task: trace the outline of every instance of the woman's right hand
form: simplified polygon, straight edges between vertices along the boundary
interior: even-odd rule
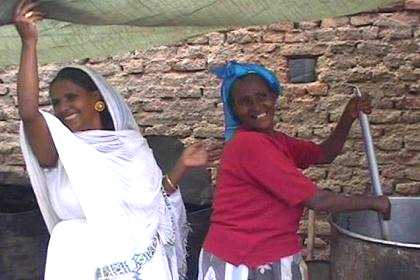
[[[36,22],[43,19],[44,14],[38,10],[38,3],[34,2],[30,0],[23,0],[19,2],[14,12],[13,21],[20,36],[23,43],[36,42],[38,38],[38,32]]]
[[[387,196],[381,195],[382,196],[375,197],[375,207],[374,205],[375,210],[382,214],[384,219],[385,220],[389,220],[391,216],[391,204],[389,199]]]

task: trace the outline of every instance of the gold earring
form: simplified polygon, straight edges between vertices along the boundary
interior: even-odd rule
[[[105,103],[102,101],[97,101],[94,106],[94,108],[97,112],[101,112],[105,110]]]

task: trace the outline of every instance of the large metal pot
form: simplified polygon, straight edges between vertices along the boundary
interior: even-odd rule
[[[337,214],[331,216],[332,232],[330,265],[331,263],[331,280],[420,280],[420,197],[391,197],[392,211],[392,216],[389,223],[390,241],[382,240],[377,215],[374,211],[363,211]]]

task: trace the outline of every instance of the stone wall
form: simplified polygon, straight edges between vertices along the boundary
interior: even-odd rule
[[[95,68],[125,97],[144,133],[173,135],[188,143],[203,139],[211,141],[222,141],[223,131],[223,114],[218,89],[219,82],[206,70],[213,65],[232,59],[262,63],[276,72],[284,86],[284,94],[279,101],[277,118],[278,128],[293,136],[320,141],[329,135],[350,96],[350,91],[342,84],[346,82],[359,85],[362,91],[371,95],[374,109],[370,119],[383,186],[388,195],[420,195],[420,98],[419,9],[417,1],[408,1],[391,7],[368,13],[319,21],[294,23],[280,23],[267,26],[245,28],[210,34],[175,45],[158,47],[144,51],[137,51],[110,58],[88,59],[76,62]],[[0,71],[0,184],[21,184],[27,182],[17,134],[19,121],[16,106],[16,66]],[[344,193],[364,193],[370,191],[370,183],[359,125],[355,123],[343,152],[331,165],[308,169],[306,173],[321,187]],[[296,84],[290,83],[288,75],[288,59],[297,57],[310,57],[316,59],[316,82]],[[329,226],[321,212],[317,217],[316,231],[319,237],[315,243],[321,249],[317,254],[317,258],[328,258],[327,239]],[[50,109],[48,102],[48,83],[62,65],[52,64],[40,68],[42,96],[40,102],[41,106]],[[302,226],[303,234],[306,227],[303,221]]]

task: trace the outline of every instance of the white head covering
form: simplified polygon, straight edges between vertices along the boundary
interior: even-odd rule
[[[99,91],[104,99],[113,121],[115,130],[138,130],[138,126],[129,108],[121,95],[112,87],[111,87],[101,75],[92,69],[84,66],[71,66],[71,68],[76,68],[81,70],[88,74],[97,87]]]

